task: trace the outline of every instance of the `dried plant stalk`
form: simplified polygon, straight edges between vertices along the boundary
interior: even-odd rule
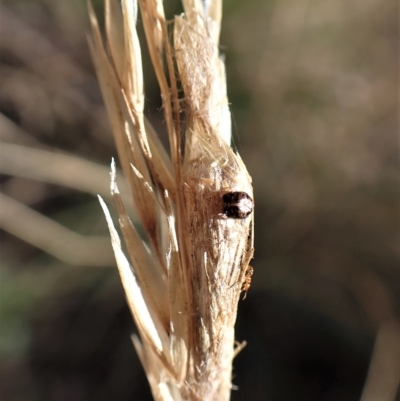
[[[249,282],[243,287],[253,250],[253,195],[251,179],[239,155],[231,149],[231,123],[226,91],[225,67],[218,51],[222,4],[220,0],[182,0],[185,14],[175,17],[172,31],[166,21],[161,0],[138,0],[150,55],[160,88],[171,151],[170,158],[165,152],[154,130],[143,115],[144,95],[140,44],[136,33],[137,3],[132,0],[105,0],[107,51],[94,13],[89,3],[89,11],[93,36],[88,40],[114,135],[121,164],[130,185],[136,210],[151,246],[146,245],[130,221],[118,191],[113,163],[111,190],[118,210],[120,226],[133,269],[122,251],[120,240],[105,204],[101,201],[111,233],[112,243],[126,296],[140,334],[140,340],[134,336],[133,341],[147,375],[155,400],[226,400],[230,399],[232,362],[235,355],[234,332],[238,301],[243,288],[247,291]],[[183,98],[179,98],[178,84],[183,90]],[[186,120],[181,124],[182,114]]]

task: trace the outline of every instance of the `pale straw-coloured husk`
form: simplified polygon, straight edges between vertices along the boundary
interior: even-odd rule
[[[230,398],[233,359],[236,353],[234,346],[234,327],[238,303],[253,250],[253,212],[247,218],[235,218],[224,213],[223,195],[230,192],[243,192],[253,199],[251,179],[240,157],[231,147],[231,123],[226,90],[225,67],[218,50],[222,5],[220,0],[183,0],[184,14],[174,18],[173,25],[167,23],[161,0],[138,0],[151,59],[160,88],[171,153],[167,155],[155,131],[143,115],[144,97],[141,50],[136,30],[137,2],[132,0],[105,0],[106,43],[104,43],[93,8],[88,4],[93,36],[89,38],[90,48],[114,135],[120,163],[130,185],[133,201],[146,238],[140,236],[128,216],[120,196],[116,180],[116,167],[112,162],[111,189],[119,216],[119,223],[129,259],[124,254],[120,240],[104,201],[100,199],[109,226],[113,248],[127,299],[141,338],[133,337],[133,342],[145,370],[155,400],[173,400],[224,401]],[[184,94],[179,97],[180,87]],[[184,114],[184,125],[180,120]]]

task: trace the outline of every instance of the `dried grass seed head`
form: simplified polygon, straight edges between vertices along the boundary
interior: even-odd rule
[[[120,226],[134,270],[130,266],[122,251],[119,238],[103,202],[119,270],[130,307],[140,333],[141,343],[135,338],[134,343],[147,374],[155,399],[228,400],[231,387],[231,366],[234,355],[234,326],[237,304],[244,282],[248,284],[248,265],[253,253],[252,186],[250,177],[240,157],[230,148],[231,124],[226,89],[225,67],[218,51],[218,43],[222,6],[219,0],[203,3],[198,0],[183,0],[185,13],[174,20],[174,44],[170,43],[161,0],[138,0],[150,55],[160,87],[171,150],[171,163],[154,130],[143,114],[144,103],[141,52],[136,30],[137,4],[132,0],[122,0],[121,9],[118,0],[106,0],[107,53],[93,10],[89,6],[93,35],[90,45],[114,135],[121,164],[130,184],[137,211],[150,243],[150,247],[145,245],[127,215],[119,194],[114,172],[112,176],[112,191],[119,215]],[[185,120],[185,151],[181,155],[180,108],[183,100]],[[182,100],[178,98],[176,75],[180,80],[184,95]]]

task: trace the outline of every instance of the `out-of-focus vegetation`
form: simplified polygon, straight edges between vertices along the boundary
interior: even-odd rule
[[[338,1],[278,0],[225,1],[221,44],[226,55],[229,94],[232,107],[236,145],[254,179],[256,210],[256,249],[253,281],[247,299],[240,304],[236,339],[250,343],[235,361],[233,400],[314,401],[394,401],[400,374],[400,277],[398,91],[398,30],[396,2],[375,0]],[[0,7],[0,166],[2,193],[0,210],[1,236],[0,298],[0,399],[10,401],[151,400],[148,386],[128,336],[134,329],[127,309],[111,253],[106,226],[94,192],[107,196],[109,160],[116,154],[86,42],[88,25],[85,1],[41,0],[33,1],[5,0]],[[158,129],[164,130],[158,91],[149,67],[145,69],[147,114]]]

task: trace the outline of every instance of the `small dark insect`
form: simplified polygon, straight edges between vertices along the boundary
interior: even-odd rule
[[[252,276],[254,272],[254,269],[250,266],[247,267],[245,278],[242,289],[245,293],[242,299],[243,300],[246,298],[248,290],[249,290],[251,284]]]
[[[251,197],[247,193],[238,191],[239,192],[228,192],[223,195],[223,213],[226,217],[231,218],[240,219],[244,219],[252,212],[254,207],[254,203]]]

